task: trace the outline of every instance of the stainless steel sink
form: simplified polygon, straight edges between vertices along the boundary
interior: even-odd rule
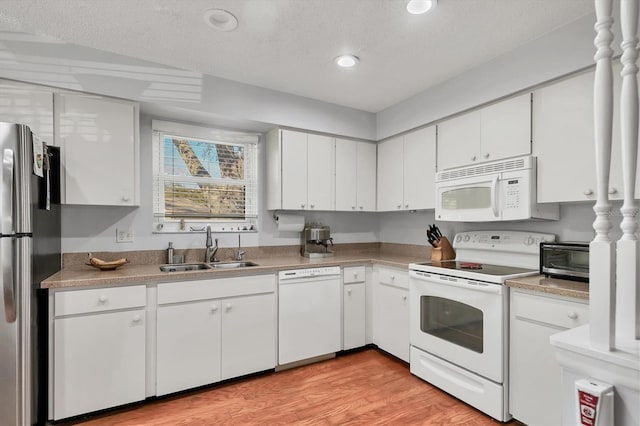
[[[166,264],[159,267],[162,272],[182,272],[187,271],[206,270],[212,268],[208,264],[202,263],[194,263],[190,264]]]
[[[258,266],[257,264],[249,261],[244,261],[240,262],[235,262],[215,263],[211,264],[211,267],[215,269],[231,269],[249,267],[254,266]]]

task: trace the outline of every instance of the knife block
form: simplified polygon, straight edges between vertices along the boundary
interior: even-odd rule
[[[454,260],[456,255],[454,250],[447,238],[443,236],[439,240],[435,242],[436,247],[432,248],[431,253],[431,260],[436,262],[439,261]]]

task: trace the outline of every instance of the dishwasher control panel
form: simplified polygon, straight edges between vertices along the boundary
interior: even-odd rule
[[[292,270],[280,271],[279,274],[279,279],[281,280],[296,279],[321,276],[340,275],[340,266],[335,266],[333,267],[325,267],[309,268]]]

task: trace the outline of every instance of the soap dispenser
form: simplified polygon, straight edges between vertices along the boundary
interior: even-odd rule
[[[167,256],[167,262],[168,264],[172,264],[173,262],[174,252],[173,243],[171,242],[168,243]]]

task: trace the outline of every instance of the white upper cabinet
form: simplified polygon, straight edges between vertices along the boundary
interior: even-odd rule
[[[436,151],[436,137],[435,126],[430,126],[383,142],[378,145],[378,210],[381,211],[426,209],[433,208],[435,204],[434,195],[435,163]]]
[[[53,131],[53,93],[49,90],[40,88],[35,86],[0,80],[0,121],[18,123],[28,125],[31,129],[31,131],[50,145],[54,144]]]
[[[336,139],[336,211],[375,211],[376,205],[376,145],[371,143],[340,139]]]
[[[377,175],[378,183],[377,187],[378,193],[378,211],[402,210],[403,202],[403,178],[404,144],[403,137],[399,136],[385,141],[378,144],[378,171]]]
[[[460,116],[444,122],[438,125],[438,171],[477,163],[530,154],[531,150],[531,94],[527,93]]]
[[[593,92],[594,72],[590,71],[534,91],[533,124],[533,153],[537,158],[537,196],[539,202],[566,202],[595,200],[596,194],[594,129],[593,120],[594,111]],[[616,63],[614,67],[614,105],[611,165],[609,191],[609,199],[621,199],[623,189],[622,182],[620,128],[619,118],[620,64]],[[640,189],[636,184],[636,199]]]
[[[62,186],[63,204],[131,206],[139,205],[139,144],[138,139],[139,129],[138,106],[134,103],[90,95],[72,94],[55,94],[56,145],[60,146],[62,167]]]
[[[436,170],[436,129],[434,125],[405,135],[403,152],[404,156],[404,209],[426,209],[435,207],[435,188],[434,181]]]
[[[267,135],[267,160],[268,164],[267,201],[268,210],[284,209],[291,210],[335,210],[335,138],[287,130],[276,129]]]

